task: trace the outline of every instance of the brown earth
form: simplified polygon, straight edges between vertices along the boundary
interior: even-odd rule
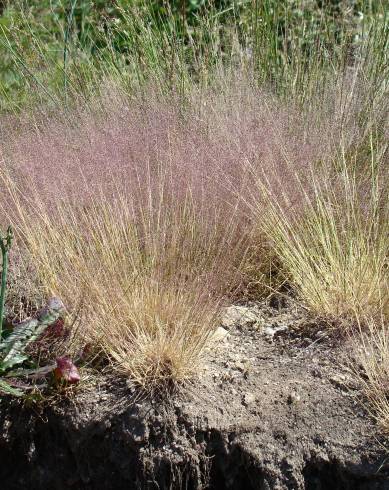
[[[227,308],[223,321],[224,327],[218,329],[205,357],[205,367],[199,379],[172,397],[169,402],[140,398],[124,382],[109,375],[91,376],[84,372],[84,385],[70,398],[50,407],[24,406],[4,397],[0,402],[0,489],[78,489],[83,490],[118,489],[237,489],[378,490],[389,489],[389,467],[385,440],[379,438],[377,428],[362,407],[359,389],[345,363],[347,342],[335,331],[330,336],[324,325],[297,308],[275,309],[263,304]]]

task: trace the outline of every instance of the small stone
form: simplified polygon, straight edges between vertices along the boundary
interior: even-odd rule
[[[252,393],[246,393],[243,397],[243,403],[246,407],[247,406],[254,403],[256,400],[256,396]]]
[[[240,361],[236,361],[233,367],[238,370],[242,372],[245,372],[247,368],[246,369],[246,365],[242,362]]]
[[[227,330],[224,328],[220,326],[214,331],[214,332],[212,335],[211,340],[215,342],[219,342],[227,340],[228,335],[229,335]]]
[[[295,391],[292,391],[288,396],[287,400],[288,404],[290,404],[300,402],[301,398]]]
[[[332,376],[329,379],[331,383],[338,387],[343,387],[345,386],[346,376],[345,376],[341,374],[336,374]]]
[[[229,307],[224,310],[224,314],[222,320],[222,325],[227,328],[231,328],[239,326],[243,327],[251,325],[255,325],[258,328],[263,325],[264,321],[260,313],[247,306],[242,306],[234,305]]]
[[[275,333],[276,333],[276,330],[274,328],[270,327],[266,327],[264,330],[264,334],[268,337],[273,338]]]

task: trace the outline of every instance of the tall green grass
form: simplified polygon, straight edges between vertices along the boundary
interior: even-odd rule
[[[107,78],[115,78],[130,92],[140,88],[151,79],[157,80],[161,91],[173,90],[184,93],[188,84],[207,85],[220,79],[223,71],[243,71],[251,73],[255,83],[266,86],[287,97],[292,96],[308,104],[313,95],[352,69],[362,69],[365,77],[375,84],[375,92],[384,90],[387,85],[388,65],[387,61],[388,43],[387,12],[384,2],[361,0],[351,8],[345,8],[340,2],[322,6],[317,1],[296,2],[268,0],[235,1],[189,2],[174,2],[118,1],[109,6],[102,2],[67,2],[60,0],[50,2],[20,1],[8,3],[0,19],[0,50],[3,56],[4,74],[0,82],[3,109],[15,109],[34,101],[54,100],[61,104],[81,93],[85,97],[99,89],[101,81]]]

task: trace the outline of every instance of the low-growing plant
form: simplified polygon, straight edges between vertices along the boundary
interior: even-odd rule
[[[16,378],[27,375],[46,374],[54,370],[55,366],[50,366],[40,367],[36,365],[31,369],[34,363],[28,352],[28,348],[33,342],[38,340],[46,330],[65,314],[65,309],[63,303],[57,298],[52,298],[48,303],[46,307],[41,309],[35,317],[24,321],[16,325],[8,331],[4,332],[4,338],[0,340],[0,391],[15,396],[23,396],[23,391],[13,386],[9,378]],[[75,382],[77,375],[77,370],[69,358],[58,358],[55,373],[57,379],[63,378],[68,381]],[[29,364],[28,369],[20,366],[25,366]],[[67,373],[71,371],[72,377]]]

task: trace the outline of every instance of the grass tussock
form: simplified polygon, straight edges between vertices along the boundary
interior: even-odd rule
[[[141,112],[138,106],[118,113],[114,108],[104,119],[90,117],[77,137],[73,126],[58,122],[58,131],[42,127],[35,135],[16,137],[8,168],[2,175],[3,196],[2,211],[15,226],[20,250],[34,262],[38,279],[46,294],[59,296],[73,313],[77,328],[70,348],[77,352],[89,343],[104,351],[117,370],[127,375],[137,384],[150,388],[173,380],[181,382],[196,371],[206,342],[216,326],[220,309],[227,296],[233,295],[243,279],[241,265],[246,259],[250,226],[244,226],[238,198],[227,200],[225,188],[216,178],[212,163],[216,149],[202,133],[190,137],[191,122],[181,122],[174,112],[157,105]],[[58,172],[54,174],[49,162],[56,161]],[[232,167],[230,177],[238,175]]]
[[[94,108],[72,109],[54,118],[35,117],[34,129],[26,131],[5,130],[2,154],[4,162],[2,212],[15,225],[21,249],[31,257],[45,293],[59,295],[71,311],[80,313],[76,338],[77,350],[87,343],[98,345],[113,362],[116,368],[143,386],[154,386],[164,380],[183,380],[196,370],[204,347],[217,322],[218,311],[227,297],[260,298],[287,280],[297,290],[299,298],[316,313],[332,316],[353,316],[362,311],[374,316],[387,309],[388,206],[385,200],[384,150],[368,165],[350,165],[352,152],[358,164],[365,153],[355,143],[364,139],[367,128],[356,125],[357,106],[353,97],[340,112],[324,110],[318,101],[315,110],[305,111],[285,105],[242,80],[231,80],[231,89],[220,94],[215,90],[203,92],[200,106],[196,89],[186,100],[184,110],[181,99],[138,98],[129,98],[112,83],[96,98]],[[343,158],[339,158],[337,134],[342,130]],[[332,103],[336,108],[339,96],[334,88]]]
[[[114,362],[115,366],[138,383],[150,387],[162,381],[183,380],[194,371],[206,341],[214,328],[219,310],[236,267],[233,247],[240,247],[216,224],[220,217],[216,214],[214,223],[205,222],[189,198],[178,204],[166,203],[162,195],[157,195],[157,202],[136,212],[132,201],[120,195],[115,202],[96,198],[86,206],[76,208],[66,203],[58,205],[55,211],[47,212],[36,202],[36,212],[25,213],[25,208],[19,207],[20,224],[18,229],[21,239],[38,265],[39,277],[47,292],[62,297],[71,311],[81,311],[78,349],[88,342],[100,346]]]
[[[359,318],[362,314],[372,317],[389,314],[388,277],[388,259],[389,207],[385,197],[387,189],[382,190],[380,196],[374,181],[370,182],[370,188],[361,190],[356,175],[350,175],[345,166],[342,174],[336,177],[338,182],[320,182],[312,175],[311,195],[302,190],[302,199],[300,212],[295,214],[290,213],[273,200],[271,194],[261,185],[262,192],[267,196],[269,207],[266,215],[261,214],[262,224],[273,243],[288,278],[297,290],[300,297],[308,307],[318,314],[339,317]]]
[[[183,111],[181,98],[157,99],[151,96],[147,102],[141,98],[130,99],[112,85],[107,85],[105,93],[96,98],[94,109],[67,111],[66,117],[30,117],[28,127],[16,132],[12,127],[19,126],[18,120],[5,131],[1,150],[5,168],[9,169],[14,186],[27,198],[16,213],[25,207],[36,208],[36,204],[27,203],[36,193],[43,204],[42,214],[55,213],[56,203],[63,200],[78,206],[93,200],[103,192],[108,202],[128,195],[134,209],[149,205],[151,195],[155,209],[162,184],[164,204],[168,201],[185,202],[188,195],[196,204],[200,218],[204,223],[210,218],[215,223],[215,213],[220,213],[219,228],[233,221],[232,234],[249,236],[250,247],[245,253],[237,283],[231,284],[231,291],[239,287],[250,296],[268,294],[267,283],[270,272],[275,280],[277,260],[268,245],[266,237],[257,228],[248,205],[255,193],[254,183],[245,169],[246,162],[264,170],[272,179],[273,186],[278,187],[277,179],[290,172],[282,160],[283,150],[294,162],[296,168],[305,169],[310,161],[329,151],[329,145],[320,143],[314,130],[307,138],[297,113],[286,109],[269,96],[251,86],[248,80],[231,80],[231,91],[221,94],[214,90],[202,93],[202,104],[198,104],[198,92],[194,90]],[[283,187],[294,201],[298,201],[294,185]],[[5,204],[5,213],[12,219],[13,205]],[[21,220],[15,215],[15,223]]]
[[[370,414],[376,421],[385,434],[389,435],[389,405],[388,401],[389,397],[389,335],[387,322],[383,319],[380,321],[371,321],[367,322],[368,328],[366,332],[366,323],[361,334],[354,338],[353,345],[353,362],[351,366],[355,376],[361,386],[365,396],[365,405]]]

